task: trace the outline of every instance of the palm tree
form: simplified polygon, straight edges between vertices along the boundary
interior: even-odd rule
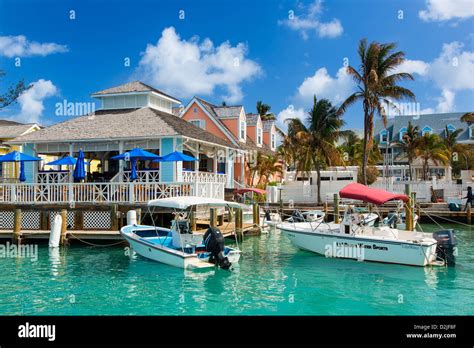
[[[440,162],[445,165],[449,162],[449,156],[446,148],[443,142],[440,137],[436,134],[426,134],[420,138],[418,146],[416,152],[417,157],[421,158],[423,162],[423,180],[427,180],[429,172],[429,160],[438,165]]]
[[[474,112],[470,112],[465,114],[461,117],[461,121],[470,124],[474,123]]]
[[[261,185],[264,178],[267,182],[271,177],[277,173],[281,173],[283,172],[282,168],[282,164],[278,156],[270,155],[266,155],[268,156],[263,156],[260,162],[258,167],[258,171],[259,179],[257,183],[257,186]]]
[[[256,108],[257,112],[260,116],[262,120],[262,121],[271,120],[276,120],[276,118],[274,114],[269,112],[271,108],[271,106],[267,104],[265,104],[261,101],[257,101]]]
[[[413,180],[412,165],[417,156],[417,149],[419,145],[420,136],[419,127],[414,125],[410,122],[408,124],[406,133],[403,136],[401,141],[397,142],[400,146],[405,154],[406,154],[408,163],[409,169],[410,180]]]
[[[403,72],[393,72],[405,61],[405,54],[401,51],[394,52],[396,45],[395,43],[382,44],[373,41],[369,46],[366,39],[362,39],[359,44],[358,53],[361,63],[359,70],[351,66],[347,67],[347,72],[356,82],[358,86],[358,91],[349,96],[342,104],[339,109],[341,113],[345,112],[349,106],[359,101],[362,101],[364,113],[364,130],[362,172],[362,176],[363,184],[367,182],[366,170],[368,163],[369,154],[373,146],[374,115],[377,114],[382,118],[386,128],[386,107],[391,107],[397,110],[397,107],[393,104],[392,100],[399,100],[404,98],[415,99],[413,92],[406,88],[399,86],[397,83],[404,80],[415,80],[411,74]]]
[[[331,165],[342,164],[343,161],[340,153],[337,148],[336,143],[342,132],[340,129],[344,124],[341,114],[331,103],[329,100],[325,99],[318,100],[314,95],[313,105],[312,109],[308,112],[306,120],[307,127],[302,122],[295,119],[290,119],[294,127],[300,129],[296,136],[299,148],[298,153],[298,168],[305,171],[315,168],[317,173],[317,194],[318,204],[322,202],[321,197],[321,169],[327,165]]]
[[[463,129],[457,129],[451,132],[446,125],[445,132],[445,137],[443,138],[443,142],[445,146],[447,153],[449,157],[449,163],[453,169],[457,161],[455,158],[455,154],[457,155],[456,157],[469,155],[469,145],[465,144],[460,144],[456,141],[459,134],[463,132]]]

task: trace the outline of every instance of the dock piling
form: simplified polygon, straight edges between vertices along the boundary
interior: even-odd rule
[[[334,195],[334,223],[339,223],[339,196],[336,192]]]
[[[411,188],[410,184],[405,184],[405,193],[409,198],[408,202],[405,205],[405,209],[406,229],[408,231],[413,231],[414,226],[413,225],[413,208],[412,210],[413,204],[411,192]]]
[[[467,224],[471,224],[472,222],[472,208],[470,203],[468,203],[466,215],[466,218]]]
[[[21,209],[15,209],[14,214],[14,223],[13,238],[13,242],[16,244],[21,244],[21,227],[22,213]]]
[[[210,227],[216,227],[217,225],[217,209],[215,208],[210,208]]]
[[[243,239],[243,214],[242,209],[236,209],[235,212],[235,232],[237,236],[238,241],[240,241],[240,243]]]

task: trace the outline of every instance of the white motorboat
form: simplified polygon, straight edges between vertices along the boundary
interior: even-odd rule
[[[330,257],[336,257],[379,262],[419,266],[438,265],[455,265],[456,238],[453,230],[444,230],[431,233],[426,233],[411,231],[407,231],[385,225],[377,227],[366,225],[362,216],[354,211],[353,207],[347,206],[342,223],[321,223],[301,222],[295,223],[283,222],[277,226],[297,247]],[[363,185],[352,183],[339,192],[342,198],[358,199],[366,202],[380,205],[391,200],[398,200],[409,201],[407,196],[394,194],[381,190],[372,189]]]
[[[224,269],[228,269],[239,261],[241,251],[224,245],[224,238],[221,232],[216,228],[210,227],[205,234],[195,233],[190,229],[189,214],[194,206],[240,208],[238,203],[217,199],[189,196],[152,200],[148,204],[149,208],[160,207],[175,210],[175,217],[172,222],[171,228],[167,228],[136,224],[124,226],[120,231],[121,235],[125,238],[136,253],[146,258],[173,266],[188,269],[206,268],[219,266]]]
[[[325,214],[323,211],[319,210],[314,210],[304,211],[302,212],[298,210],[294,210],[291,216],[287,219],[285,219],[285,221],[290,222],[321,222],[324,220]]]

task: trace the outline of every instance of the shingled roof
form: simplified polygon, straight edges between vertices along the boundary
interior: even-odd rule
[[[256,126],[258,122],[259,116],[259,114],[247,113],[246,116],[246,121],[248,126]]]
[[[5,139],[12,139],[16,137],[20,136],[32,128],[35,124],[23,124],[5,125],[1,125],[0,123],[0,138]]]
[[[171,114],[159,111],[148,107],[133,109],[99,110],[94,114],[78,117],[64,122],[58,123],[44,129],[21,136],[14,139],[9,143],[37,143],[104,140],[135,139],[139,138],[146,139],[160,137],[181,135],[186,137],[209,142],[228,147],[236,148],[233,144],[210,133],[182,119]]]
[[[92,92],[92,96],[98,96],[110,94],[130,93],[137,92],[154,92],[175,100],[176,102],[180,102],[179,100],[159,90],[140,81],[134,81],[100,91],[93,93]]]

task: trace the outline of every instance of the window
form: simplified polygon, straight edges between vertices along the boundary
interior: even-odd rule
[[[193,113],[197,113],[197,109],[195,106],[193,109]]]
[[[474,138],[474,125],[471,125],[469,128],[469,134],[470,138]]]
[[[422,136],[427,135],[431,135],[432,133],[432,128],[428,126],[426,126],[422,129],[421,134]]]
[[[258,127],[257,128],[257,145],[262,145],[262,128]]]
[[[240,138],[243,140],[247,139],[246,138],[246,122],[242,120],[240,123]]]
[[[205,121],[203,120],[197,119],[193,119],[195,120],[190,120],[189,122],[194,125],[200,128],[205,129]]]
[[[404,127],[400,129],[399,134],[399,140],[402,141],[403,141],[403,138],[406,133],[407,133],[407,129],[408,128]]]
[[[450,134],[451,133],[453,133],[456,129],[456,127],[451,124],[448,124],[446,128],[447,129],[447,133],[446,136]]]
[[[275,133],[272,133],[271,136],[271,148],[274,149],[276,148],[276,140]]]
[[[387,143],[389,134],[389,132],[385,129],[380,132],[380,143]]]

